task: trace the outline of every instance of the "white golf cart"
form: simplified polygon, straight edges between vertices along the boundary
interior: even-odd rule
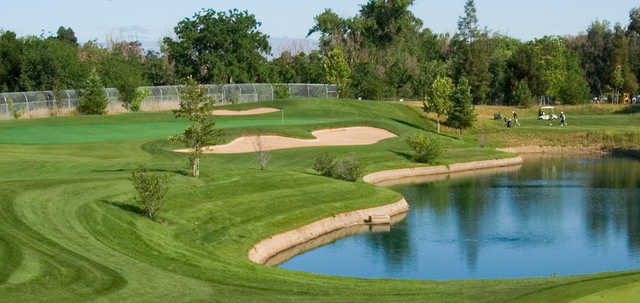
[[[559,118],[558,117],[555,113],[554,107],[550,106],[543,106],[545,107],[541,107],[539,111],[539,115],[538,120],[556,120]]]

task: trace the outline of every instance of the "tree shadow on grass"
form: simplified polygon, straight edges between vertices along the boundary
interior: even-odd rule
[[[390,152],[394,153],[394,154],[404,158],[409,161],[412,161],[413,163],[413,155],[409,153],[405,152],[397,151],[393,151],[393,150]]]
[[[417,125],[410,122],[393,118],[391,118],[392,121],[414,128],[419,129],[425,131],[431,132],[433,131],[422,126]]]
[[[114,206],[121,209],[122,210],[136,214],[141,216],[145,216],[145,213],[143,209],[137,206],[129,204],[119,202],[103,200],[99,200],[101,202],[108,205]]]
[[[160,169],[146,168],[146,171],[150,172],[163,173],[167,173],[176,174],[184,176],[190,176],[190,173],[185,170],[178,170]],[[126,172],[130,173],[135,171],[138,169],[125,169],[121,168],[119,169],[113,169],[99,170],[101,169],[92,170],[92,172],[101,173],[111,173]]]
[[[632,105],[629,105],[620,110],[615,112],[617,114],[629,114],[640,113],[640,105],[636,104]]]
[[[452,139],[459,140],[460,138],[454,135],[448,134],[443,132],[439,133],[438,134],[436,130],[427,128],[402,120],[394,119],[392,118],[393,121],[413,128],[421,130],[441,136],[447,137]],[[441,124],[446,126],[444,123]]]

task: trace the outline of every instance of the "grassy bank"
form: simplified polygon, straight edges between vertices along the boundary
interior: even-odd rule
[[[266,133],[309,138],[311,130],[326,128],[364,125],[384,128],[400,136],[369,146],[323,147],[273,151],[267,170],[259,170],[253,154],[225,155],[206,155],[202,162],[202,177],[198,180],[186,176],[186,156],[171,152],[176,146],[167,142],[166,136],[180,132],[186,122],[174,120],[170,113],[127,114],[102,117],[69,117],[0,122],[0,302],[73,302],[90,301],[163,302],[234,301],[287,302],[313,301],[324,302],[426,302],[493,302],[497,301],[562,302],[619,286],[640,281],[639,272],[607,273],[583,276],[530,279],[455,281],[438,282],[334,277],[291,271],[254,264],[247,259],[247,251],[256,242],[275,233],[294,228],[337,213],[395,202],[401,197],[397,192],[361,182],[350,183],[317,176],[310,168],[316,155],[327,151],[339,155],[357,155],[365,172],[415,166],[408,158],[410,152],[404,141],[405,137],[416,132],[424,132],[447,147],[439,164],[509,157],[511,155],[480,146],[473,132],[463,138],[435,134],[433,122],[423,118],[419,110],[398,104],[332,100],[291,100],[284,102],[285,120],[277,113],[251,117],[219,117],[218,126],[225,128],[227,141],[244,134]],[[164,224],[153,222],[137,214],[131,185],[127,178],[133,170],[141,166],[171,174],[171,189],[159,218]],[[490,120],[479,129],[504,132]],[[256,104],[229,107],[237,109],[262,106]]]

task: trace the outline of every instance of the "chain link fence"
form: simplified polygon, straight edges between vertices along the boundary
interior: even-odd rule
[[[319,98],[337,98],[337,86],[330,84],[257,84],[250,84],[203,85],[207,90],[206,95],[213,98],[217,105],[223,105],[261,102],[275,100],[278,96],[278,89],[281,88],[292,97]],[[7,119],[23,117],[41,117],[72,112],[78,107],[81,90],[64,90],[59,92],[47,91],[41,91],[6,93],[0,93],[0,119]],[[179,90],[181,86],[150,86],[141,88],[149,90],[149,96],[142,101],[141,111],[157,111],[174,109],[178,108],[180,100]],[[111,113],[126,112],[120,97],[118,90],[114,88],[106,88],[105,92],[109,101],[107,111]]]

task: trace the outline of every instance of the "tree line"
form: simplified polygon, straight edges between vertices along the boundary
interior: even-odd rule
[[[637,94],[640,75],[640,8],[631,9],[627,26],[596,20],[583,33],[571,36],[547,36],[529,41],[524,41],[482,28],[479,24],[474,0],[466,1],[465,12],[458,20],[458,28],[455,34],[434,33],[409,10],[415,0],[368,0],[354,17],[342,17],[328,9],[316,16],[308,35],[319,35],[319,49],[308,52],[285,51],[273,58],[267,35],[260,31],[261,24],[250,12],[241,10],[218,11],[207,9],[196,12],[193,17],[181,20],[174,28],[175,36],[163,38],[160,51],[145,51],[137,41],[112,41],[103,47],[93,40],[80,45],[72,28],[60,27],[56,34],[21,37],[10,31],[0,31],[0,92],[84,88],[91,72],[95,71],[103,86],[119,88],[121,94],[134,96],[136,87],[148,85],[172,85],[181,83],[189,77],[200,83],[238,83],[259,82],[282,83],[290,82],[307,83],[338,83],[341,97],[372,99],[403,98],[425,100],[434,95],[434,84],[437,79],[450,79],[453,86],[469,86],[474,104],[529,105],[533,100],[558,101],[568,104],[584,103],[595,97],[618,100],[623,93]]]

